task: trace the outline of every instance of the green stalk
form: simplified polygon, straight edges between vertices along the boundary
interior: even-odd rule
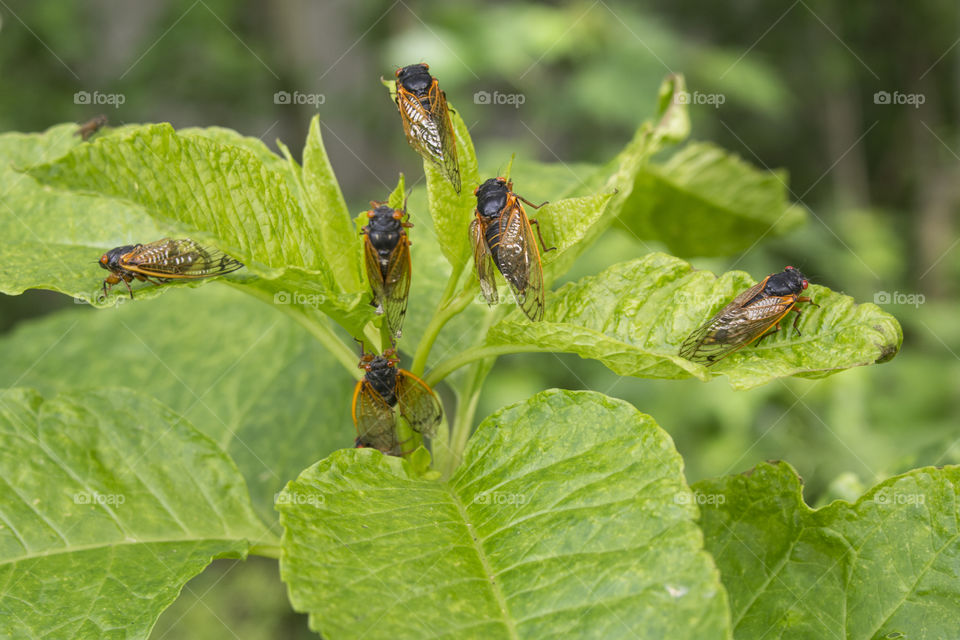
[[[483,383],[492,368],[495,358],[490,358],[478,363],[471,371],[466,381],[464,392],[458,397],[457,412],[453,427],[449,449],[450,453],[444,461],[445,465],[442,471],[445,477],[449,477],[459,465],[472,430],[474,416],[478,405]]]
[[[462,266],[452,271],[445,290],[436,312],[425,330],[423,337],[418,345],[411,368],[411,372],[422,377],[430,351],[440,332],[447,322],[454,316],[462,311],[470,302],[469,286],[465,288],[455,300],[454,296],[463,268]]]
[[[509,345],[480,345],[469,348],[452,357],[442,361],[436,365],[424,379],[428,385],[433,386],[437,384],[454,371],[475,361],[491,357],[514,353],[543,351],[540,347],[533,345],[522,345],[513,344]]]
[[[260,544],[250,546],[249,550],[249,554],[279,560],[282,552],[280,545]]]

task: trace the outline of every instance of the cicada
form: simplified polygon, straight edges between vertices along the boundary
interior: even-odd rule
[[[444,91],[440,90],[437,79],[430,74],[426,63],[405,66],[396,71],[396,101],[408,143],[422,156],[437,165],[443,172],[458,194],[461,188],[460,175],[453,127]]]
[[[383,314],[389,332],[393,339],[400,339],[402,332],[402,324],[406,311],[411,279],[410,241],[405,229],[412,227],[405,210],[394,209],[383,203],[371,202],[372,209],[367,212],[368,224],[361,229],[364,238],[364,250],[367,278],[374,295],[371,305],[376,306],[378,314]]]
[[[739,349],[780,330],[780,322],[791,310],[797,314],[792,327],[800,334],[798,326],[801,312],[796,305],[802,302],[814,304],[809,297],[800,295],[808,286],[808,281],[800,271],[788,265],[784,271],[769,276],[739,295],[709,320],[693,332],[682,344],[679,355],[693,362],[710,366]]]
[[[120,246],[105,252],[99,260],[100,267],[111,272],[103,281],[103,293],[105,297],[113,285],[123,281],[133,299],[133,292],[129,283],[135,279],[159,284],[179,279],[199,279],[223,275],[240,269],[243,264],[216,249],[206,248],[189,239],[172,239],[166,238],[152,243]]]
[[[106,116],[102,114],[100,114],[80,125],[74,135],[80,135],[83,141],[87,141],[92,136],[100,129],[107,124],[108,120]]]
[[[546,252],[555,248],[545,248],[537,219],[528,219],[521,202],[525,203],[536,209],[547,203],[536,205],[512,192],[512,183],[501,177],[489,179],[475,189],[477,205],[470,230],[475,266],[482,292],[489,305],[496,305],[499,299],[495,281],[493,265],[497,267],[512,289],[518,304],[533,322],[543,319],[544,306],[543,272],[537,241],[533,234],[532,225],[537,225],[537,234]]]
[[[363,378],[356,384],[352,402],[352,416],[358,435],[356,441],[357,447],[371,447],[392,455],[400,455],[401,445],[397,437],[395,408],[414,430],[429,437],[433,437],[442,418],[442,409],[439,399],[428,385],[410,372],[398,368],[399,359],[394,349],[386,349],[381,356],[361,352],[361,358],[358,366],[366,372]]]

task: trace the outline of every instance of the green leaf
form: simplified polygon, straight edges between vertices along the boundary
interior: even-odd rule
[[[99,199],[42,187],[32,178],[15,169],[53,160],[84,143],[75,134],[76,124],[63,124],[38,134],[7,133],[0,136],[0,233],[4,239],[4,249],[0,253],[0,292],[15,295],[32,288],[45,288],[88,299],[96,299],[105,273],[95,262],[106,248],[129,244],[146,235],[159,238],[162,233],[151,219],[134,206],[113,200]],[[153,295],[155,286],[143,292],[148,296]]]
[[[957,631],[957,607],[960,600],[960,527],[956,516],[960,497],[960,467],[918,469],[880,483],[853,504],[839,501],[813,511],[803,502],[801,481],[789,464],[761,464],[745,474],[696,483],[695,487],[707,547],[716,559],[728,591],[736,638],[772,637],[790,639],[841,637],[866,640],[882,638],[953,638]]]
[[[350,331],[358,334],[373,312],[361,305],[362,291],[348,288],[336,279],[324,257],[320,236],[301,208],[290,186],[297,180],[294,167],[277,158],[265,164],[266,153],[250,151],[251,142],[224,144],[221,140],[243,138],[222,133],[177,135],[168,124],[132,127],[75,147],[60,159],[30,167],[27,173],[42,183],[86,194],[98,194],[106,198],[82,198],[82,206],[70,210],[42,211],[42,215],[78,225],[88,226],[91,208],[114,207],[116,220],[122,220],[122,203],[134,203],[138,221],[149,215],[162,230],[145,237],[148,225],[134,239],[139,243],[167,235],[182,234],[217,245],[245,264],[247,269],[229,278],[259,289],[261,296],[311,296],[319,309],[329,314]],[[65,260],[46,264],[47,281],[71,277],[66,273],[78,270],[75,256],[73,265]],[[151,297],[167,290],[171,286],[142,288],[137,297]],[[89,299],[90,285],[79,291],[66,290],[71,294]],[[102,251],[118,244],[106,244],[91,253],[93,263]],[[250,272],[260,277],[251,280]]]
[[[641,239],[663,242],[673,253],[683,256],[723,256],[745,250],[766,234],[783,234],[803,224],[806,217],[805,208],[789,203],[786,172],[782,171],[761,171],[737,157],[709,143],[694,143],[675,154],[664,164],[651,163],[637,174],[631,195],[624,204],[620,222]]]
[[[807,378],[823,377],[844,369],[889,360],[898,352],[903,334],[896,320],[873,304],[855,304],[852,298],[813,284],[807,294],[821,307],[804,309],[797,336],[788,322],[781,331],[764,339],[761,344],[739,350],[709,369],[681,358],[677,352],[686,337],[741,292],[757,282],[743,271],[728,272],[717,278],[705,271],[697,271],[681,259],[655,252],[637,260],[612,266],[603,272],[563,286],[547,300],[544,322],[528,323],[513,315],[493,327],[487,339],[490,345],[509,345],[503,351],[547,351],[576,353],[582,357],[599,360],[619,375],[656,378],[684,378],[692,375],[704,380],[720,374],[728,377],[734,389],[749,389],[774,379],[794,375]]]
[[[246,263],[256,263],[277,269],[294,266],[329,274],[329,269],[317,249],[320,242],[281,176],[263,166],[262,160],[248,150],[235,146],[229,146],[195,135],[179,136],[168,123],[140,127],[124,136],[108,136],[74,148],[59,160],[30,168],[27,173],[46,184],[73,190],[92,192],[137,203],[151,216],[185,230],[206,232],[220,241],[223,248]]]
[[[658,91],[657,117],[658,121],[655,134],[658,139],[658,145],[677,144],[683,141],[689,136],[691,128],[688,107],[689,100],[680,97],[687,97],[684,74],[671,74],[665,78]]]
[[[726,598],[694,523],[696,508],[682,475],[682,462],[668,436],[649,418],[625,403],[594,393],[554,390],[495,413],[481,424],[465,452],[464,462],[447,484],[418,478],[406,462],[369,450],[341,451],[306,471],[288,486],[277,503],[285,529],[280,569],[295,609],[310,613],[311,628],[331,638],[457,637],[510,638],[580,637],[725,638],[729,635]]]
[[[143,395],[122,389],[63,395],[46,402],[32,390],[16,389],[0,392],[0,461],[4,486],[0,498],[0,636],[14,638],[63,638],[146,637],[161,612],[175,599],[184,584],[217,557],[244,557],[249,547],[266,534],[253,513],[243,480],[230,458],[174,412]]]
[[[0,387],[19,385],[35,387],[49,397],[57,392],[97,385],[123,386],[146,391],[185,417],[231,455],[244,474],[258,512],[268,524],[277,522],[273,506],[275,492],[304,468],[338,448],[352,446],[355,433],[350,416],[350,400],[354,381],[335,358],[289,317],[264,304],[227,287],[215,286],[199,291],[174,290],[159,300],[126,304],[111,310],[93,310],[85,305],[25,324],[0,339]]]
[[[354,228],[349,211],[323,145],[319,122],[319,116],[315,115],[311,121],[308,135],[303,153],[303,180],[306,199],[310,206],[312,223],[319,233],[323,252],[341,286],[348,291],[360,290],[363,286],[360,264],[353,253],[343,249],[357,243],[358,231]]]

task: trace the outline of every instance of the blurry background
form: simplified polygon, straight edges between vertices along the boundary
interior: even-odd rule
[[[758,279],[792,263],[813,281],[884,306],[904,325],[903,352],[889,364],[846,372],[821,381],[790,380],[735,394],[722,379],[709,384],[617,378],[600,365],[571,356],[529,355],[501,358],[488,383],[478,416],[548,387],[589,388],[628,400],[670,431],[686,461],[688,480],[745,470],[763,459],[787,459],[803,475],[810,503],[855,497],[864,485],[915,466],[956,462],[960,456],[960,307],[957,302],[960,255],[957,212],[960,201],[960,5],[951,2],[841,3],[814,0],[701,3],[645,2],[335,1],[121,0],[0,0],[0,130],[38,131],[61,121],[83,121],[104,112],[113,124],[169,120],[177,127],[221,125],[272,143],[280,137],[298,156],[311,115],[319,111],[327,148],[352,210],[386,196],[401,170],[414,180],[422,175],[420,160],[404,142],[395,108],[378,81],[402,65],[426,60],[470,128],[483,165],[492,172],[514,153],[520,158],[567,163],[575,181],[580,163],[601,163],[614,155],[653,108],[655,90],[666,73],[684,72],[690,93],[707,97],[691,107],[693,138],[713,141],[758,166],[789,170],[792,197],[810,210],[808,225],[787,237],[768,238],[740,256],[692,260],[696,266],[716,270],[745,269]],[[291,614],[273,562],[257,559],[241,564],[220,561],[191,583],[158,625],[153,637],[254,638],[309,637],[304,618]],[[571,279],[647,251],[630,233],[614,228],[577,263]],[[65,296],[30,291],[21,297],[0,297],[0,331],[71,303]],[[77,91],[92,96],[122,95],[122,104],[84,104]]]

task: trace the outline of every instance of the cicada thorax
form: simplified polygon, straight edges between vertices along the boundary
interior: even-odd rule
[[[502,269],[499,258],[499,253],[502,233],[501,228],[501,218],[505,211],[510,198],[510,194],[507,184],[501,179],[489,179],[477,188],[476,192],[477,202],[477,211],[483,220],[484,226],[484,236],[488,248],[496,264]]]
[[[396,393],[398,372],[395,361],[383,356],[374,356],[367,364],[367,369],[364,378],[370,385],[390,407],[394,407],[398,400]]]

